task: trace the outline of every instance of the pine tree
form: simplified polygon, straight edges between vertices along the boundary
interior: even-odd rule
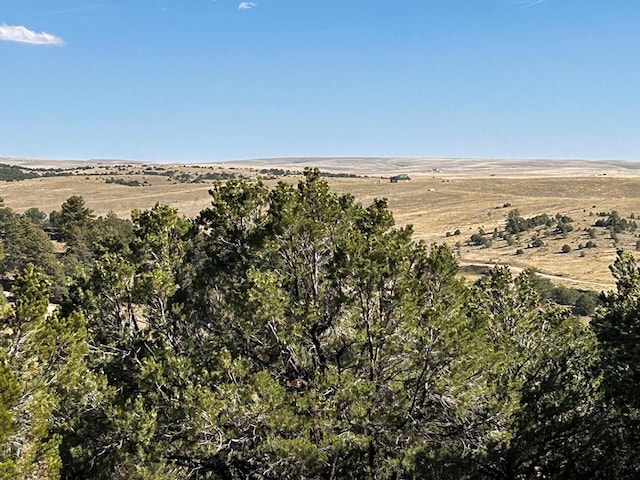
[[[0,340],[1,376],[4,384],[0,417],[8,427],[2,434],[0,448],[0,460],[3,470],[11,478],[58,479],[61,465],[59,450],[61,439],[73,416],[69,402],[80,401],[84,398],[83,381],[87,375],[84,359],[86,351],[84,319],[77,315],[67,318],[61,318],[55,313],[48,313],[49,280],[32,265],[28,265],[16,281],[12,290],[15,306],[3,317]]]
[[[608,439],[607,446],[609,476],[620,478],[632,478],[640,475],[640,463],[637,453],[640,448],[640,270],[634,257],[629,253],[619,251],[611,270],[616,282],[617,290],[602,295],[603,307],[598,310],[591,326],[598,340],[601,367],[603,375],[603,389],[608,410],[607,427]]]

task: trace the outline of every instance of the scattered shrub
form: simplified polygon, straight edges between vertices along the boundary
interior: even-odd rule
[[[139,187],[144,185],[143,183],[138,180],[124,179],[111,177],[111,178],[106,178],[105,183],[110,184],[115,184],[133,187]]]
[[[540,237],[536,237],[531,244],[531,247],[536,248],[544,246],[544,242]]]
[[[491,239],[487,238],[481,234],[480,233],[476,233],[471,236],[469,242],[470,244],[478,246],[482,246],[486,248],[491,246],[492,243]]]

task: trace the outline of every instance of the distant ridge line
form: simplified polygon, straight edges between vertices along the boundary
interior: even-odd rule
[[[259,169],[276,168],[294,170],[301,170],[307,167],[314,167],[324,170],[338,172],[348,172],[373,175],[394,173],[431,174],[435,173],[460,174],[480,173],[485,174],[530,174],[543,172],[548,176],[553,171],[557,174],[593,175],[622,174],[634,174],[640,170],[640,162],[621,160],[584,160],[576,159],[564,160],[542,159],[505,159],[483,158],[456,158],[422,157],[418,158],[400,157],[283,157],[281,158],[269,158],[226,161],[217,163],[230,167],[239,167]]]
[[[588,175],[640,175],[640,162],[628,160],[537,159],[429,157],[376,157],[348,156],[296,157],[278,157],[202,162],[162,162],[120,159],[51,159],[2,156],[0,163],[16,165],[27,168],[76,168],[80,166],[104,166],[153,164],[158,165],[182,165],[187,166],[202,165],[232,168],[267,169],[274,168],[300,171],[307,167],[315,167],[328,172],[345,173],[353,173],[363,175],[383,175],[404,173],[418,175],[430,175],[434,174],[463,175],[475,174],[484,175]]]

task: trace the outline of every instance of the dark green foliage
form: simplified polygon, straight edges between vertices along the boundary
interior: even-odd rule
[[[27,179],[36,178],[40,176],[39,174],[26,168],[13,165],[0,164],[0,181],[8,181],[8,182],[25,180]]]
[[[20,388],[17,382],[16,376],[8,361],[5,349],[0,349],[0,445],[4,446],[11,436],[16,432],[17,426],[12,412],[17,404],[20,397]],[[0,465],[0,478],[5,478],[4,470],[9,466],[3,461]],[[3,302],[3,308],[6,308]]]
[[[552,293],[554,288],[554,284],[549,279],[537,274],[535,270],[531,269],[527,269],[526,272],[527,272],[528,280],[531,286],[535,291],[536,295],[540,298],[541,301],[546,301],[551,299]]]
[[[598,294],[595,292],[589,291],[584,292],[580,292],[574,303],[574,313],[578,315],[585,316],[593,316],[600,302]]]
[[[564,253],[569,253],[571,250],[571,246],[567,244],[564,244],[561,249],[561,252]]]
[[[26,210],[23,214],[23,216],[29,219],[36,225],[40,227],[46,226],[47,216],[46,212],[40,210],[37,208],[33,207]]]
[[[633,219],[629,221],[625,218],[621,217],[619,213],[615,210],[610,212],[601,212],[597,215],[605,218],[598,219],[593,226],[608,228],[612,233],[621,233],[625,231],[635,231],[637,228],[637,223]]]
[[[589,330],[573,314],[594,315],[596,294],[555,286],[529,271],[515,277],[505,268],[496,268],[471,287],[458,280],[456,258],[447,247],[414,242],[411,227],[397,228],[385,198],[364,207],[349,196],[332,192],[317,170],[307,170],[298,185],[282,182],[273,188],[243,178],[213,183],[210,206],[194,220],[181,217],[175,209],[163,205],[132,213],[132,222],[111,215],[95,218],[80,197],[71,197],[50,220],[64,234],[69,248],[63,257],[70,284],[58,313],[47,314],[49,279],[27,264],[15,284],[13,305],[0,304],[0,478],[191,479],[416,479],[633,478],[637,477],[638,397],[636,320],[640,278],[634,260],[623,256],[614,269],[619,285],[618,293],[606,295]],[[45,220],[36,212],[22,216],[0,207],[1,224],[19,221],[34,228]]]
[[[584,316],[590,316],[594,314],[596,307],[600,304],[597,292],[587,291],[581,291],[561,285],[555,285],[549,280],[529,270],[529,280],[532,286],[535,290],[541,301],[552,301],[559,305],[572,307],[573,314]]]
[[[467,455],[470,468],[466,476],[459,472],[454,478],[494,478],[499,479],[543,477],[558,478],[573,478],[591,471],[593,453],[584,449],[593,439],[588,432],[597,411],[592,400],[596,394],[589,375],[595,359],[593,340],[567,311],[550,304],[542,304],[530,282],[531,274],[527,271],[514,279],[505,268],[497,268],[475,286],[470,298],[467,331],[459,328],[461,354],[458,358],[466,381],[458,382],[460,406],[466,406],[466,418],[477,427],[470,432]]]
[[[86,382],[91,376],[84,363],[84,356],[87,352],[86,343],[86,330],[83,317],[76,315],[66,318],[47,313],[49,280],[30,264],[17,279],[12,290],[15,305],[8,309],[3,304],[0,315],[0,422],[0,478],[23,478],[58,479],[61,466],[59,448],[63,437],[69,433],[78,409],[87,408]]]
[[[377,201],[365,210],[350,197],[332,194],[313,170],[297,188],[281,183],[271,194],[259,184],[233,181],[212,190],[212,206],[200,215],[201,235],[190,253],[186,249],[195,230],[164,207],[134,214],[134,237],[130,255],[104,254],[91,278],[82,287],[86,315],[94,320],[98,352],[109,346],[95,358],[112,386],[109,414],[91,421],[103,427],[84,439],[82,451],[69,462],[69,475],[79,476],[94,461],[94,478],[124,477],[140,470],[172,478],[194,474],[257,478],[259,472],[271,472],[265,478],[331,477],[331,472],[367,472],[367,478],[396,476],[412,470],[418,451],[433,455],[447,445],[457,443],[442,426],[455,421],[447,402],[446,366],[450,363],[437,332],[448,325],[439,319],[459,309],[465,291],[454,277],[457,269],[451,253],[443,247],[428,249],[411,241],[411,229],[395,229],[385,201]],[[126,439],[118,450],[110,448],[114,439]],[[110,356],[109,351],[129,352],[123,356]],[[91,456],[96,450],[105,452],[99,459]],[[183,268],[185,258],[192,258],[189,268]]]
[[[177,173],[173,170],[167,170],[161,167],[156,167],[153,168],[155,169],[146,169],[141,172],[143,175],[156,176],[166,176],[170,177]]]
[[[73,170],[76,168],[67,169],[61,168],[47,168],[45,169],[33,169],[37,172],[43,177],[57,177],[70,176],[74,174]],[[87,167],[90,168],[92,167]]]
[[[574,226],[569,223],[564,223],[558,222],[555,232],[555,233],[560,234],[564,236],[568,233],[572,231],[573,231],[573,227]]]
[[[268,176],[272,177],[276,177],[298,175],[303,175],[304,172],[294,170],[275,168],[267,168],[259,170],[259,174]],[[357,178],[360,176],[354,173],[332,172],[326,172],[318,171],[320,177],[327,178]]]
[[[124,179],[112,177],[105,179],[105,183],[110,184],[115,184],[134,187],[140,187],[146,185],[146,182],[141,182],[140,180],[132,179]]]
[[[573,221],[573,219],[567,215],[562,215],[564,214],[557,213],[555,217],[556,222],[561,223],[567,223],[565,224],[572,223]]]
[[[240,174],[227,172],[207,172],[207,173],[196,176],[193,182],[207,181],[214,180],[226,180],[233,179],[244,178],[244,176]]]
[[[545,213],[528,218],[521,217],[519,210],[516,209],[509,212],[505,226],[506,233],[515,235],[521,232],[529,231],[534,228],[543,226],[550,227],[556,225],[554,233],[565,236],[573,230],[572,220],[569,216],[558,213],[554,218]]]
[[[91,272],[95,265],[95,260],[106,251],[117,251],[123,253],[129,250],[129,244],[132,238],[133,227],[130,221],[118,218],[114,213],[110,212],[106,216],[96,218],[91,209],[85,206],[84,199],[78,196],[72,196],[63,203],[60,212],[51,212],[50,217],[50,222],[55,235],[65,242],[67,247],[62,260],[66,275],[71,277]]]
[[[39,168],[35,169],[17,166],[15,165],[0,164],[0,181],[5,181],[9,182],[26,180],[40,177],[65,176],[71,175],[70,171],[63,169],[45,169]]]
[[[492,242],[491,238],[486,237],[482,234],[481,233],[478,233],[474,234],[470,237],[469,242],[472,245],[481,246],[486,247],[486,248],[491,246]]]
[[[571,288],[560,285],[555,287],[551,291],[550,297],[552,300],[560,305],[571,306],[575,304],[578,298],[579,292]]]
[[[274,414],[285,417],[291,426],[280,425],[267,443],[239,442],[232,455],[246,462],[269,463],[280,457],[280,466],[272,465],[274,478],[296,477],[302,474],[329,478],[331,470],[362,471],[388,476],[403,471],[401,460],[411,449],[435,448],[423,443],[421,428],[439,436],[433,421],[447,418],[447,409],[436,409],[422,426],[408,423],[408,416],[423,417],[426,411],[435,408],[442,391],[423,391],[427,364],[432,375],[444,366],[419,353],[431,327],[419,325],[418,319],[447,305],[454,297],[436,293],[453,280],[455,262],[446,250],[431,252],[412,244],[410,229],[395,230],[385,201],[375,201],[366,211],[349,197],[333,195],[312,170],[297,189],[282,182],[267,198],[260,185],[229,183],[214,190],[212,208],[200,214],[210,240],[208,269],[220,269],[217,259],[222,255],[237,265],[232,271],[248,276],[240,285],[227,276],[228,265],[217,276],[216,292],[226,298],[221,306],[213,303],[209,309],[225,320],[217,329],[223,334],[224,348],[245,365],[250,383],[256,381],[285,402]],[[236,439],[253,437],[249,411],[235,411]],[[314,412],[314,419],[307,433],[295,426],[310,422],[297,408],[284,407],[293,400]],[[254,245],[253,253],[229,247],[242,238]],[[234,207],[242,207],[242,216],[234,220],[234,210],[225,205],[232,197]],[[225,389],[234,393],[238,387],[230,383]],[[265,417],[265,428],[275,420]],[[223,419],[233,413],[224,408]],[[220,243],[219,236],[231,241]]]
[[[86,207],[84,200],[81,196],[71,196],[62,204],[60,212],[55,211],[50,213],[50,219],[51,223],[60,233],[64,241],[68,243],[82,243],[85,239],[85,233],[89,227],[91,221],[94,217],[92,210]]]
[[[133,225],[131,221],[119,218],[115,213],[111,212],[105,216],[97,218],[89,223],[89,227],[86,235],[94,255],[98,255],[106,251],[119,251],[124,253],[129,250],[129,245],[133,238]]]
[[[569,216],[558,213],[555,217],[556,225],[555,233],[559,234],[566,237],[567,233],[573,231],[573,224],[572,226],[573,219]]]
[[[329,172],[321,171],[319,175],[323,178],[358,178],[361,176],[353,173],[343,172]]]
[[[62,271],[59,263],[54,256],[53,246],[48,236],[41,227],[29,216],[16,214],[7,207],[0,207],[0,236],[4,257],[0,256],[0,273],[4,277],[15,278],[29,263],[38,266],[57,282],[61,282]]]
[[[296,175],[300,175],[303,173],[299,171],[294,171],[276,168],[268,168],[266,169],[260,169],[259,172],[262,175],[283,176]]]
[[[608,293],[603,295],[603,304],[607,309],[593,321],[593,328],[597,335],[602,348],[602,353],[605,363],[608,367],[606,379],[610,394],[619,402],[631,408],[640,408],[640,392],[636,391],[640,382],[640,370],[636,361],[640,356],[640,329],[638,323],[638,310],[640,306],[638,291],[640,284],[640,273],[634,258],[630,254],[620,253],[611,270],[617,282],[617,292]]]
[[[603,294],[602,299],[603,307],[591,323],[591,327],[598,338],[601,367],[603,374],[603,388],[608,407],[607,432],[609,436],[607,444],[609,478],[634,478],[640,474],[640,461],[637,454],[640,448],[640,389],[640,294],[640,272],[634,258],[628,253],[620,252],[611,270],[617,283],[617,291]]]
[[[541,247],[544,246],[544,241],[539,237],[535,237],[531,243],[530,242],[530,247],[535,248]]]
[[[516,234],[520,232],[528,231],[537,226],[546,225],[551,219],[547,214],[543,214],[528,218],[521,217],[518,210],[514,210],[509,213],[505,226],[505,232],[512,234]]]
[[[145,170],[141,173],[145,175],[157,175],[169,177],[172,181],[180,183],[198,183],[206,181],[211,181],[237,179],[246,178],[243,174],[236,173],[221,171],[223,172],[211,172],[201,173],[177,172],[174,170],[165,170],[161,168],[155,167],[155,170]]]

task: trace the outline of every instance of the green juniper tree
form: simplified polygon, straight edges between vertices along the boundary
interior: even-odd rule
[[[1,320],[0,337],[0,381],[3,385],[1,397],[0,416],[3,427],[0,436],[0,473],[6,478],[58,479],[60,475],[61,461],[59,450],[62,439],[79,408],[86,403],[84,384],[88,374],[83,358],[87,352],[84,319],[78,314],[64,319],[55,313],[48,313],[48,278],[29,264],[16,280],[12,291],[14,302],[13,308],[4,309]]]
[[[194,220],[183,218],[174,208],[158,205],[147,211],[133,211],[131,222],[113,216],[94,218],[81,199],[70,200],[51,220],[68,227],[69,259],[82,239],[88,253],[71,268],[67,295],[57,314],[47,314],[48,296],[45,279],[30,266],[16,283],[15,306],[3,306],[0,352],[0,473],[8,477],[124,479],[431,479],[620,478],[633,473],[634,424],[638,402],[622,388],[633,380],[633,346],[620,339],[632,338],[638,274],[629,259],[616,267],[622,282],[618,295],[611,294],[590,330],[579,323],[569,310],[539,297],[530,272],[515,277],[500,267],[471,287],[458,279],[456,258],[446,246],[429,246],[413,240],[411,226],[397,227],[385,199],[363,206],[351,196],[333,193],[317,171],[307,170],[298,185],[282,182],[270,189],[260,182],[236,179],[213,184],[210,205]],[[0,220],[13,217],[0,208]]]
[[[594,433],[602,427],[597,378],[593,377],[596,354],[594,339],[569,310],[550,303],[542,303],[533,287],[531,272],[526,271],[514,278],[506,268],[499,267],[476,284],[470,295],[467,324],[459,327],[459,352],[456,356],[456,396],[465,408],[466,421],[474,426],[467,440],[466,459],[470,468],[466,474],[471,478],[487,478],[508,480],[540,476],[550,478],[592,478],[602,457],[593,451],[598,442]]]
[[[607,472],[610,478],[632,478],[640,475],[640,462],[637,455],[640,446],[640,270],[634,257],[629,253],[619,251],[611,270],[616,282],[617,290],[602,295],[603,307],[597,311],[590,326],[597,337],[600,356],[600,365],[603,375],[603,387],[608,413]]]

